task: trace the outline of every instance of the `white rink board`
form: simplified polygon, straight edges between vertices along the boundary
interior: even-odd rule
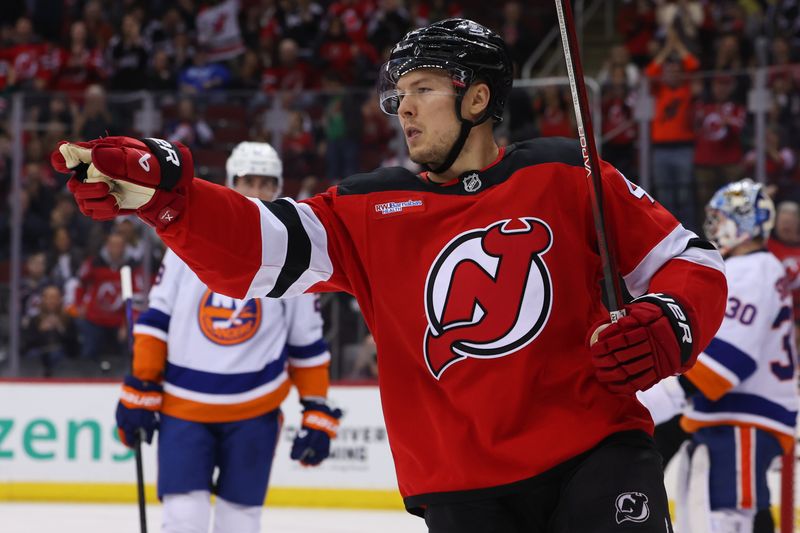
[[[0,483],[133,483],[134,455],[117,440],[114,417],[120,386],[113,383],[19,383],[2,382],[0,386]],[[329,396],[344,412],[338,439],[334,441],[331,458],[317,468],[304,468],[289,459],[292,438],[299,424],[301,407],[294,390],[283,406],[285,421],[271,476],[271,487],[327,488],[396,490],[397,484],[376,387],[334,387],[330,391]],[[149,483],[156,479],[155,446],[143,446],[145,476]]]

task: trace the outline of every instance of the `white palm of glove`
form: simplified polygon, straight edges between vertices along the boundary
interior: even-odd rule
[[[74,168],[83,163],[88,164],[85,183],[106,183],[109,187],[109,194],[115,198],[118,208],[123,209],[136,210],[148,203],[156,192],[154,188],[146,187],[127,181],[110,178],[99,171],[92,163],[91,150],[71,143],[66,143],[59,146],[59,150],[63,156],[68,167]]]

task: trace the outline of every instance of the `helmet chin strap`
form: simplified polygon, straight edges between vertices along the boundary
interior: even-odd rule
[[[455,99],[455,111],[461,125],[459,136],[451,147],[444,161],[438,166],[433,168],[428,164],[421,164],[424,169],[435,174],[439,174],[449,169],[455,161],[461,152],[472,128],[485,122],[490,116],[487,111],[478,121],[473,122],[462,117],[461,112],[461,105],[463,98],[463,93]]]

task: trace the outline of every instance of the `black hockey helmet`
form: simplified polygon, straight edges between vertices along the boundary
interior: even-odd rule
[[[396,114],[400,99],[394,94],[395,85],[400,77],[414,70],[422,68],[442,68],[450,74],[457,94],[457,113],[460,119],[461,98],[472,83],[479,80],[486,83],[490,89],[490,99],[486,115],[476,121],[475,126],[491,117],[497,122],[501,121],[506,100],[511,89],[513,78],[512,62],[506,43],[497,33],[482,25],[467,19],[450,18],[410,32],[393,47],[388,62],[382,66],[378,90],[382,109],[389,114]]]
[[[396,115],[402,98],[396,88],[397,81],[405,74],[421,68],[442,68],[450,74],[455,92],[455,113],[461,124],[459,136],[450,149],[444,161],[437,166],[423,165],[426,169],[435,173],[441,173],[450,168],[460,153],[472,128],[491,118],[497,122],[502,120],[504,106],[512,85],[513,77],[512,61],[507,46],[502,38],[490,29],[468,19],[452,18],[437,22],[426,27],[411,31],[392,49],[389,61],[382,66],[378,86],[380,106],[385,113]],[[477,81],[482,81],[490,87],[490,100],[485,113],[474,122],[461,117],[461,104],[467,89]]]

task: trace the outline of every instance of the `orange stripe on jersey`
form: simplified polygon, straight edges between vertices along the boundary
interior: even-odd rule
[[[326,364],[314,367],[289,367],[289,375],[291,380],[297,388],[301,398],[312,396],[323,397],[327,396],[329,385],[329,363],[324,363]]]
[[[753,447],[754,445],[753,438],[755,430],[753,427],[737,427],[735,430],[739,437],[739,477],[740,481],[739,490],[739,506],[743,509],[752,509],[754,500],[753,487]]]
[[[699,360],[693,367],[684,374],[692,383],[698,387],[705,397],[713,401],[716,401],[733,388],[733,384],[726,379],[715,372]]]
[[[191,421],[206,423],[227,422],[241,420],[255,417],[277,409],[289,393],[292,383],[287,379],[275,391],[250,401],[234,404],[209,404],[181,398],[165,392],[161,412],[167,415]]]
[[[134,335],[133,355],[133,368],[132,372],[135,377],[144,381],[161,382],[163,378],[163,374],[167,357],[167,343],[162,340],[147,334],[138,333]]]

